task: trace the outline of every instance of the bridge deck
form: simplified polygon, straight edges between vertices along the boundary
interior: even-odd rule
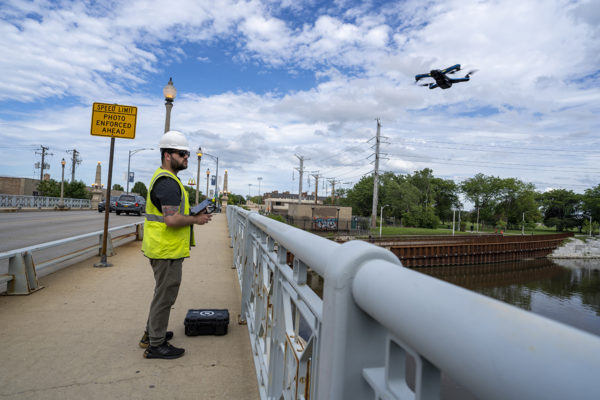
[[[142,357],[143,350],[137,346],[144,328],[154,283],[149,261],[140,253],[141,242],[134,242],[115,249],[116,255],[108,258],[112,268],[92,268],[98,257],[74,265],[39,279],[46,288],[28,296],[0,297],[0,399],[259,399],[256,375],[246,326],[236,324],[240,309],[240,291],[232,261],[225,214],[217,214],[209,224],[196,228],[197,246],[192,249],[191,258],[184,261],[184,276],[178,299],[172,310],[169,329],[174,331],[173,344],[186,349],[184,357],[174,360],[147,360]],[[184,319],[188,308],[229,308],[231,318],[228,335],[219,337],[211,336],[188,337],[184,335]]]

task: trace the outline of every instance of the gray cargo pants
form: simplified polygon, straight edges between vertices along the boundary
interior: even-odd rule
[[[154,294],[150,307],[146,330],[148,333],[151,346],[159,346],[164,342],[168,325],[171,308],[175,302],[177,297],[182,277],[182,268],[183,258],[178,259],[149,259],[153,270],[156,283]]]

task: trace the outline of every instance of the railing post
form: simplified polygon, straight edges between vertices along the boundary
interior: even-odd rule
[[[137,224],[136,227],[136,240],[138,241],[142,241],[143,239],[144,224]]]
[[[106,254],[107,256],[111,256],[115,255],[112,243],[112,238],[110,232],[108,232],[107,235],[107,243]],[[103,233],[99,233],[99,246],[98,255],[101,256],[103,244]]]
[[[319,353],[320,364],[317,379],[317,400],[343,400],[353,398],[359,399],[374,398],[373,392],[366,380],[357,378],[362,376],[362,371],[365,367],[384,365],[386,355],[386,330],[357,306],[352,295],[352,284],[354,277],[365,262],[375,259],[384,260],[395,264],[402,268],[399,260],[391,252],[364,242],[352,241],[343,244],[329,256],[324,278],[323,315]]]
[[[9,268],[8,273],[15,278],[8,282],[7,291],[7,295],[27,295],[42,288],[39,284],[32,255],[29,251],[17,254],[9,258]]]

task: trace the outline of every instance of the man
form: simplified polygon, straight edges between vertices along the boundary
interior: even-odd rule
[[[173,332],[167,330],[171,308],[177,297],[181,280],[183,259],[189,257],[190,246],[194,245],[193,224],[201,225],[210,221],[211,215],[204,213],[191,216],[187,191],[177,176],[178,172],[187,168],[190,153],[187,140],[181,132],[169,131],[164,134],[159,143],[162,165],[154,173],[150,183],[146,205],[146,215],[142,251],[150,260],[156,283],[154,294],[151,304],[145,332],[140,342],[140,347],[145,348],[144,358],[174,359],[181,357],[186,350],[172,346],[168,341],[173,337]]]

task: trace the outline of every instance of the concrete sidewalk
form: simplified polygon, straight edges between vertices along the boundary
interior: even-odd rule
[[[154,281],[149,261],[140,253],[141,242],[134,242],[115,249],[116,255],[107,259],[113,266],[109,268],[94,268],[93,264],[99,261],[98,256],[39,279],[44,289],[27,296],[0,296],[0,399],[259,399],[256,375],[246,326],[236,324],[240,309],[240,291],[235,270],[231,268],[233,254],[228,236],[225,214],[216,214],[208,225],[195,227],[197,246],[192,249],[191,257],[183,262],[183,280],[178,299],[171,312],[169,329],[174,331],[173,345],[187,349],[184,357],[174,360],[146,360],[138,343],[143,332],[154,287]],[[227,308],[231,314],[228,335],[188,337],[184,334],[184,318],[189,308]]]

